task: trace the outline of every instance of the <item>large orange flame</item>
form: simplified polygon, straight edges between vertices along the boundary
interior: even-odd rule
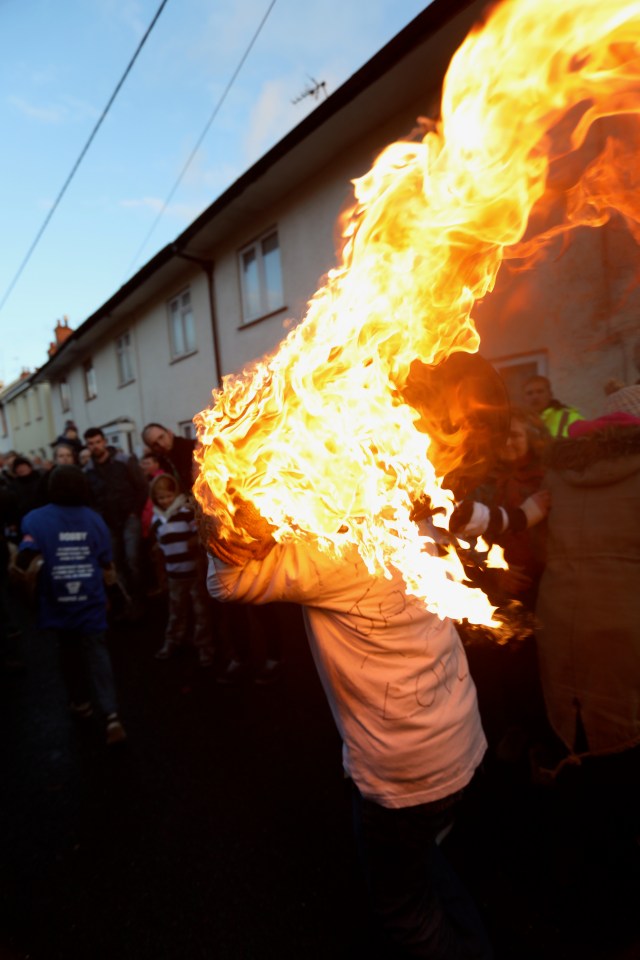
[[[434,555],[410,518],[413,504],[424,493],[448,515],[452,503],[429,435],[416,429],[416,411],[403,394],[414,359],[433,366],[454,352],[476,352],[480,341],[470,314],[476,301],[491,292],[503,259],[518,257],[530,262],[552,236],[581,224],[601,225],[615,209],[638,231],[640,199],[634,156],[623,140],[608,140],[603,152],[584,169],[575,159],[598,118],[638,112],[640,105],[640,2],[632,0],[509,0],[495,7],[484,25],[471,32],[452,60],[444,84],[441,120],[430,125],[421,142],[396,142],[383,151],[368,174],[355,182],[355,204],[345,227],[342,260],[310,302],[306,316],[275,353],[241,375],[225,378],[222,391],[214,391],[212,406],[195,417],[201,448],[195,493],[204,510],[248,541],[252,537],[235,518],[239,500],[249,500],[275,528],[275,540],[313,540],[329,551],[355,542],[369,569],[385,576],[392,565],[401,570],[408,588],[439,615],[492,624],[493,609],[480,591],[469,588],[454,552],[443,558]],[[559,185],[549,172],[561,159],[565,166]]]

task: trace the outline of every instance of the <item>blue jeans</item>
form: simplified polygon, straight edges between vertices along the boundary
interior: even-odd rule
[[[191,613],[191,627],[193,631],[193,642],[196,648],[205,652],[212,652],[211,621],[209,613],[209,600],[204,579],[198,575],[194,577],[182,579],[168,577],[169,603],[168,621],[165,632],[165,647],[178,647],[186,642]]]
[[[142,572],[141,568],[142,546],[141,520],[138,515],[130,514],[119,529],[111,529],[112,546],[114,562],[118,576],[134,603],[140,603],[142,592]]]
[[[105,716],[116,713],[118,708],[111,660],[106,643],[106,631],[88,633],[77,630],[59,630],[57,634],[62,669],[70,698],[76,704],[93,701]]]
[[[436,960],[490,960],[493,954],[476,907],[436,842],[437,835],[453,822],[454,811],[462,793],[431,803],[395,809],[387,808],[363,798],[354,784],[353,791],[354,824],[359,855],[365,872],[372,908],[388,947],[385,956],[396,958],[420,958]]]

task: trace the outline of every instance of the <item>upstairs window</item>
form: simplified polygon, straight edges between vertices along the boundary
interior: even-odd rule
[[[190,439],[196,439],[196,434],[195,427],[192,420],[182,421],[179,423],[180,433],[183,437]]]
[[[272,230],[239,253],[242,295],[243,322],[248,323],[277,311],[284,306],[280,252],[277,230]]]
[[[42,409],[42,403],[39,386],[35,385],[32,392],[34,409],[34,415],[36,420],[41,420],[43,416]]]
[[[535,375],[547,375],[548,365],[546,353],[542,352],[499,358],[491,362],[494,367],[500,375],[506,387],[511,403],[520,406],[524,405],[524,383],[531,377]]]
[[[60,400],[62,412],[68,412],[71,407],[70,389],[66,379],[62,379],[59,383]]]
[[[31,420],[29,400],[27,395],[23,395],[22,399],[23,413],[23,421],[25,426],[30,424]]]
[[[196,352],[195,324],[191,304],[190,292],[186,290],[168,303],[169,316],[169,330],[172,359],[177,359]]]
[[[119,386],[122,386],[135,380],[133,361],[133,354],[130,331],[127,331],[116,340],[116,350],[118,370],[118,378]]]
[[[87,401],[91,400],[97,397],[97,381],[92,359],[88,359],[83,364],[85,391],[85,397]]]

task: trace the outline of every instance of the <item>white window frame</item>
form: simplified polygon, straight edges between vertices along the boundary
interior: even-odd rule
[[[169,341],[172,361],[181,359],[197,352],[197,344],[195,318],[192,307],[190,287],[183,290],[167,303]]]
[[[248,324],[272,315],[285,307],[280,241],[277,228],[272,227],[238,252],[238,260],[242,306],[242,324]],[[269,290],[265,244],[275,238],[277,246],[277,282],[273,290]],[[250,289],[248,278],[248,263],[250,259],[255,265],[255,289]]]
[[[32,390],[34,402],[34,407],[35,413],[34,420],[43,420],[42,404],[42,400],[39,387],[38,385],[34,385]]]
[[[66,377],[59,381],[59,392],[61,409],[63,413],[69,412],[71,409],[71,397],[70,388]]]
[[[95,369],[92,358],[89,358],[83,362],[83,370],[85,393],[85,398],[88,402],[98,397],[97,380]]]
[[[21,398],[23,409],[23,421],[25,426],[31,425],[31,414],[29,401],[28,394],[24,393]]]
[[[526,367],[535,368],[527,371],[526,378],[536,375],[548,376],[548,357],[546,351],[538,351],[530,353],[505,357],[492,360],[491,362],[495,370],[501,374],[505,371],[512,370],[519,367]],[[524,399],[521,397],[514,398],[512,395],[509,399],[517,405],[524,405]],[[505,377],[507,383],[509,379]]]
[[[120,387],[124,386],[135,381],[135,376],[133,358],[133,344],[130,330],[126,330],[116,339],[115,344],[118,374],[118,383]]]
[[[195,427],[192,420],[182,421],[178,424],[181,436],[182,436],[188,439],[196,439],[196,434]]]

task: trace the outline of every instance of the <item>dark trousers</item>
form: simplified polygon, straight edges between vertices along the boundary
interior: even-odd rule
[[[70,698],[76,704],[93,701],[103,715],[107,716],[117,712],[117,699],[111,661],[104,631],[90,632],[75,630],[59,630],[57,636],[59,646],[61,667]]]
[[[453,822],[454,811],[461,794],[456,794],[442,800],[410,807],[392,809],[364,799],[354,785],[353,808],[356,840],[368,887],[373,911],[380,926],[386,949],[383,956],[393,958],[426,958],[434,960],[490,960],[493,954],[476,907],[436,842],[438,835]]]

